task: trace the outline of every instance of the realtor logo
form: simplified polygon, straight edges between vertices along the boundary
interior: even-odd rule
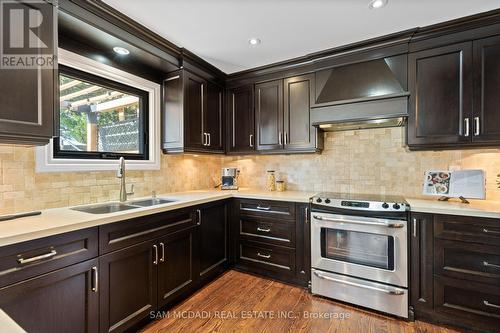
[[[54,35],[57,30],[56,23],[56,6],[43,0],[0,0],[0,16],[1,20],[0,29],[0,53],[1,57],[0,68],[15,69],[53,69],[57,64],[57,60],[54,55],[55,41]]]

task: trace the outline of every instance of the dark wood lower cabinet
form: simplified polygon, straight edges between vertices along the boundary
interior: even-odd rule
[[[148,241],[99,257],[100,273],[99,279],[100,291],[100,332],[122,332],[130,328],[148,316],[150,311],[155,311],[157,307],[157,271],[154,262],[156,255],[153,241]]]
[[[98,291],[95,279],[95,271],[98,267],[98,259],[93,259],[23,281],[0,289],[0,308],[25,330],[30,333],[34,333],[99,332],[99,304]]]

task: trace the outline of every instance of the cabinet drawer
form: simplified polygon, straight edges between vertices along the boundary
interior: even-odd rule
[[[261,242],[281,245],[291,247],[295,247],[295,221],[291,220],[283,220],[269,219],[251,216],[241,216],[239,220],[239,228],[240,238],[244,238]]]
[[[237,201],[238,203],[240,215],[254,216],[271,217],[282,219],[295,219],[295,204],[288,202],[273,201],[261,200],[249,200],[241,199]]]
[[[12,245],[0,248],[0,287],[4,286],[58,269],[73,264],[97,257],[98,253],[98,231],[96,227],[48,237],[35,240]]]
[[[434,265],[436,274],[461,279],[467,279],[472,281],[500,285],[500,246],[495,246],[469,243],[453,241],[441,240],[437,239],[435,243],[435,254]]]
[[[434,224],[434,233],[435,237],[443,239],[456,240],[486,244],[496,245],[500,243],[500,220],[494,219],[462,216],[446,215],[435,215]]]
[[[270,271],[287,275],[293,275],[295,271],[295,252],[294,250],[276,246],[247,241],[239,243],[239,260],[245,267],[252,268],[261,269],[266,271]]]
[[[194,226],[197,222],[195,216],[194,210],[190,208],[188,209],[183,209],[141,217],[129,220],[117,222],[99,227],[99,250],[100,254],[107,253],[113,251],[161,236],[173,232]]]
[[[496,331],[500,322],[500,286],[498,286],[469,282],[465,282],[461,280],[435,276],[434,285],[435,292],[434,299],[435,311],[444,315],[454,318],[457,324],[467,327],[473,327],[490,332]]]

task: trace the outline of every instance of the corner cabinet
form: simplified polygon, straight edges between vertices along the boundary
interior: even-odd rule
[[[0,68],[0,142],[5,143],[45,145],[54,134],[54,113],[59,102],[55,98],[58,79],[56,69],[40,69]],[[57,40],[57,32],[53,27],[51,18],[45,17],[40,27],[35,32],[51,52],[50,54],[45,53],[44,56],[51,56],[56,60]],[[41,6],[49,6],[46,4],[29,3],[30,8]],[[46,10],[42,9],[43,15],[58,15]],[[17,6],[28,8],[26,4],[17,4]]]
[[[223,88],[217,84],[200,77],[186,70],[180,70],[170,74],[164,82],[162,129],[162,148],[165,153],[196,152],[224,153],[223,110]]]
[[[500,36],[467,42],[417,52],[409,54],[409,88],[411,95],[409,100],[408,145],[411,149],[456,148],[471,146],[491,146],[500,144],[500,110],[497,106],[500,101]]]

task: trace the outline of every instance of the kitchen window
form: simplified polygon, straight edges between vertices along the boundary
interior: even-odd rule
[[[160,84],[137,76],[107,64],[105,60],[99,61],[59,48],[58,53],[60,89],[55,112],[58,112],[59,121],[55,125],[56,135],[48,145],[36,148],[36,172],[59,172],[116,170],[119,157],[123,156],[127,161],[127,170],[160,170],[161,151],[160,146],[161,132],[160,128],[161,90]]]
[[[59,66],[59,112],[58,137],[54,138],[54,158],[99,159],[115,159],[122,156],[128,159],[148,159],[148,92],[113,81],[108,80],[67,66]]]

